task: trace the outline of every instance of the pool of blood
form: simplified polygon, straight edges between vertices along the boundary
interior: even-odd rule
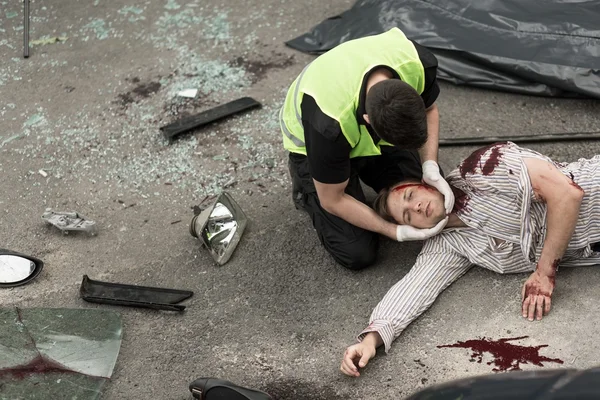
[[[494,364],[493,372],[521,370],[520,364],[531,364],[543,367],[543,362],[551,362],[563,364],[563,361],[559,359],[546,357],[539,354],[540,350],[549,345],[529,346],[523,346],[514,344],[508,342],[528,338],[528,336],[510,338],[503,338],[495,340],[485,338],[464,341],[449,345],[436,346],[439,348],[467,348],[472,350],[471,358],[476,360],[478,363],[482,363],[483,353],[489,353],[495,358],[486,364],[490,365]]]

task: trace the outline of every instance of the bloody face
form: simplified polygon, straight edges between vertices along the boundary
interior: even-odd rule
[[[399,225],[410,225],[416,228],[431,228],[446,217],[443,195],[436,189],[428,185],[421,183],[410,183],[406,184],[400,184],[393,188],[387,200],[387,209],[389,213],[396,221]]]

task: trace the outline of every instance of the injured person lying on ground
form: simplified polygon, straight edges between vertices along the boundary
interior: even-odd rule
[[[373,311],[369,325],[358,336],[359,343],[347,348],[341,366],[341,371],[350,376],[360,376],[359,369],[363,367],[375,356],[377,347],[384,344],[386,353],[393,342],[410,323],[426,310],[443,290],[476,265],[501,274],[532,272],[522,287],[520,312],[524,318],[541,320],[549,311],[558,267],[588,266],[600,264],[600,253],[593,251],[600,238],[600,156],[569,163],[558,163],[534,151],[520,147],[510,142],[495,144],[475,151],[450,173],[447,179],[455,194],[455,205],[442,232],[426,241],[412,269],[389,290]],[[374,208],[383,218],[420,228],[431,227],[446,216],[443,196],[433,187],[415,181],[404,181],[383,190],[376,198]]]

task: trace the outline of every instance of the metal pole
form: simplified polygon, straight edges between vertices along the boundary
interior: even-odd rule
[[[24,2],[24,58],[28,58],[29,56],[29,33],[30,11],[30,0],[23,0]]]
[[[439,139],[439,146],[452,146],[475,145],[479,145],[490,144],[498,142],[508,141],[525,143],[544,142],[570,141],[583,140],[600,140],[600,131],[595,132],[582,132],[541,134],[533,135],[511,136],[500,136],[478,137],[459,138]]]

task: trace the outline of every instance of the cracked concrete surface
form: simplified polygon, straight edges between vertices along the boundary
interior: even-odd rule
[[[310,29],[315,24],[350,7],[353,1],[318,2],[184,0],[32,2],[31,40],[68,38],[54,43],[33,45],[29,59],[22,59],[21,3],[0,0],[0,208],[0,243],[7,248],[35,255],[47,263],[43,273],[30,286],[0,291],[2,306],[39,307],[109,308],[120,312],[124,321],[124,339],[115,372],[103,395],[107,399],[153,398],[188,399],[188,382],[203,376],[215,376],[269,392],[281,399],[398,399],[430,384],[492,371],[490,365],[469,362],[468,350],[439,349],[435,346],[480,337],[530,336],[522,344],[549,344],[542,354],[564,360],[562,367],[594,367],[600,355],[595,327],[600,321],[596,308],[600,270],[589,268],[561,271],[551,314],[542,322],[525,322],[519,315],[520,290],[525,275],[501,276],[476,268],[444,292],[438,301],[399,338],[389,354],[376,357],[358,380],[342,376],[338,369],[342,353],[367,322],[371,311],[389,287],[409,270],[419,250],[420,243],[399,244],[384,240],[378,265],[356,274],[338,267],[320,245],[307,216],[292,207],[288,174],[276,116],[288,86],[312,57],[285,47],[284,42]],[[439,101],[442,137],[528,134],[600,130],[599,101],[539,98],[443,85]],[[193,207],[221,190],[226,186],[251,219],[235,256],[221,268],[188,232]],[[83,274],[99,280],[194,290],[195,294],[182,314],[88,304],[79,299],[78,290]],[[198,130],[169,143],[162,138],[159,126],[242,96],[253,96],[264,107]],[[47,207],[62,211],[77,211],[98,223],[98,237],[76,234],[66,236],[44,225],[40,217]],[[559,161],[567,161],[600,153],[598,142],[566,142],[529,146]],[[440,150],[440,163],[445,170],[453,169],[475,147],[447,147]],[[175,93],[185,88],[199,88],[196,99],[176,98]]]

